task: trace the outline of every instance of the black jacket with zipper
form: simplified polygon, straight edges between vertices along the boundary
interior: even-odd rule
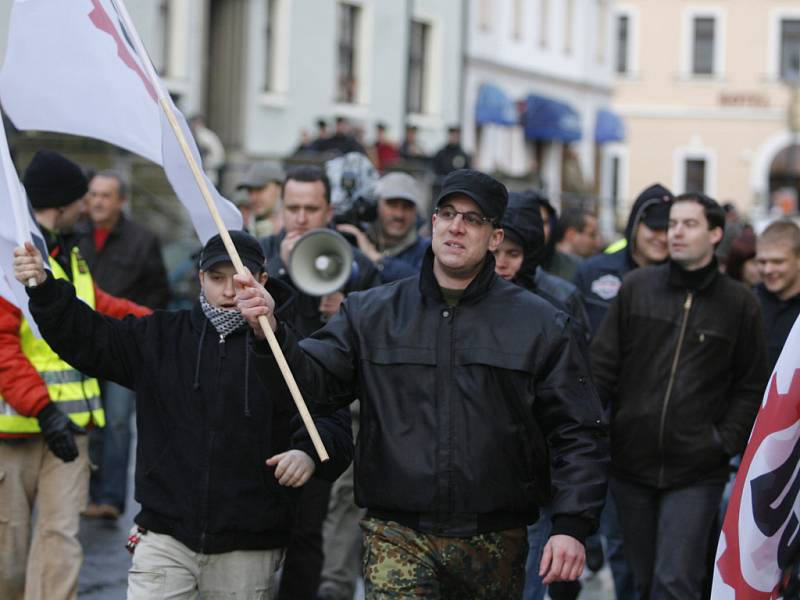
[[[340,407],[357,397],[361,400],[361,423],[355,461],[355,501],[374,516],[433,534],[462,536],[522,526],[535,520],[542,502],[551,502],[555,533],[566,533],[581,539],[594,530],[606,494],[607,430],[585,360],[565,314],[526,290],[496,276],[491,254],[455,308],[446,304],[433,274],[431,250],[427,252],[420,275],[347,296],[340,311],[324,328],[297,344],[291,334],[281,332],[284,351],[306,398],[323,405]],[[265,361],[265,346],[259,343],[255,352]]]
[[[612,472],[619,477],[660,489],[703,483],[723,482],[727,479],[729,458],[740,452],[746,443],[767,381],[765,342],[760,308],[753,294],[740,283],[718,272],[715,261],[691,287],[686,284],[686,273],[673,263],[636,269],[627,276],[591,346],[592,372],[602,402],[611,405]]]
[[[292,448],[303,449],[318,464],[315,475],[332,481],[349,465],[353,453],[349,411],[314,419],[332,460],[321,466],[274,359],[261,361],[261,382],[249,358],[249,326],[222,338],[205,316],[198,301],[191,310],[157,311],[148,317],[117,320],[100,315],[76,298],[72,284],[49,277],[43,285],[29,289],[31,310],[44,338],[63,359],[91,376],[110,380],[136,391],[138,432],[135,497],[143,508],[134,520],[143,528],[174,537],[193,550],[207,554],[284,547],[288,542],[296,497],[295,490],[280,486],[264,460]],[[292,293],[277,281],[267,284],[279,306],[287,307]]]

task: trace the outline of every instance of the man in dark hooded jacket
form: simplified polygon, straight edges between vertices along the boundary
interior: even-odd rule
[[[670,205],[674,195],[666,188],[657,183],[642,191],[633,205],[625,231],[625,240],[620,244],[614,244],[604,253],[588,259],[580,265],[574,279],[575,284],[583,295],[589,318],[589,323],[592,335],[596,332],[612,301],[616,296],[621,286],[624,275],[635,268],[664,262],[668,257],[668,252],[666,235]]]
[[[531,291],[570,316],[575,331],[585,338],[588,333],[588,319],[581,295],[574,285],[545,271],[540,264],[546,249],[543,221],[536,202],[536,196],[534,192],[509,193],[509,201],[501,223],[505,237],[495,253],[495,269],[498,275]]]
[[[620,243],[614,244],[604,253],[588,259],[580,265],[575,276],[575,284],[584,297],[591,337],[597,332],[612,300],[616,297],[625,275],[636,268],[664,262],[668,257],[667,238],[666,234],[670,207],[673,196],[669,190],[658,183],[643,190],[633,205],[626,228],[625,237]],[[629,600],[636,596],[632,574],[624,555],[621,529],[614,500],[609,493],[601,518],[601,534],[606,537],[606,551],[614,579],[616,595],[619,600]]]
[[[544,242],[544,247],[540,261],[543,270],[566,281],[571,282],[580,263],[579,257],[559,251],[556,247],[556,234],[558,226],[558,214],[555,208],[550,202],[548,198],[533,190],[524,192],[534,204],[539,212],[543,222]]]
[[[580,293],[574,285],[541,269],[540,262],[546,249],[543,222],[535,192],[509,193],[509,201],[500,224],[504,232],[504,239],[495,252],[495,271],[501,277],[531,291],[570,316],[570,323],[575,334],[583,341],[588,342],[588,320]],[[548,588],[539,574],[539,561],[552,527],[550,515],[545,512],[534,524],[528,527],[529,552],[526,567],[525,589],[523,596],[526,600],[542,600]],[[553,583],[549,586],[551,598],[575,598],[582,587],[579,581]],[[581,344],[584,353],[588,356],[588,345]]]

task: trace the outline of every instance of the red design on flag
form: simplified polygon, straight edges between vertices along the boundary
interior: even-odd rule
[[[144,73],[132,54],[127,44],[120,35],[111,18],[105,10],[100,4],[99,0],[91,0],[94,7],[88,16],[92,22],[97,28],[111,36],[117,44],[117,54],[127,67],[134,71],[141,80],[151,98],[158,103],[158,97],[155,89]]]
[[[765,441],[775,434],[796,426],[800,418],[800,368],[793,371],[790,388],[786,394],[778,393],[777,372],[772,376],[766,402],[760,409],[752,435],[743,457],[723,525],[723,534],[727,545],[716,563],[723,582],[734,588],[736,600],[769,600],[778,597],[779,580],[770,592],[755,589],[745,576],[742,563],[740,522],[743,515],[752,528],[757,528],[766,541],[758,547],[748,548],[747,552],[759,570],[785,566],[785,562],[793,558],[792,546],[794,541],[786,537],[796,535],[797,518],[792,511],[797,501],[798,482],[796,473],[798,441],[797,436],[774,442],[778,465],[773,465],[771,471],[764,473],[751,473],[754,460]],[[741,506],[747,485],[752,493],[751,506]],[[782,529],[776,551],[775,539]],[[759,478],[766,484],[759,487]]]

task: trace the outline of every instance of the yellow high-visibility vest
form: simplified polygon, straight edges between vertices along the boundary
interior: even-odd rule
[[[34,336],[27,320],[23,319],[19,330],[21,349],[45,382],[51,401],[75,423],[80,426],[86,426],[91,420],[98,426],[105,426],[105,417],[101,402],[100,388],[97,380],[86,376],[61,359],[43,339],[39,339]],[[95,305],[94,285],[88,267],[76,248],[72,249],[70,259],[72,274],[72,282],[76,289],[77,296],[94,309]],[[0,433],[39,433],[40,429],[37,419],[20,415],[0,397]],[[49,261],[53,276],[58,279],[68,279],[60,264],[51,257]]]
[[[609,245],[604,251],[605,254],[611,254],[616,252],[626,247],[627,247],[627,241],[626,237],[616,241]]]

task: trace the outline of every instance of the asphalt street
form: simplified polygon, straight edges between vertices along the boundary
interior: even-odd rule
[[[129,497],[124,514],[116,521],[82,518],[79,536],[84,550],[84,562],[80,573],[78,594],[80,600],[126,600],[127,574],[131,558],[125,547],[128,533],[133,523],[133,518],[139,509],[139,505],[133,499],[133,465],[129,477]],[[580,595],[580,600],[613,600],[614,596],[610,573],[607,567],[597,574],[585,578],[583,590]],[[354,600],[363,600],[363,587],[359,586]]]

